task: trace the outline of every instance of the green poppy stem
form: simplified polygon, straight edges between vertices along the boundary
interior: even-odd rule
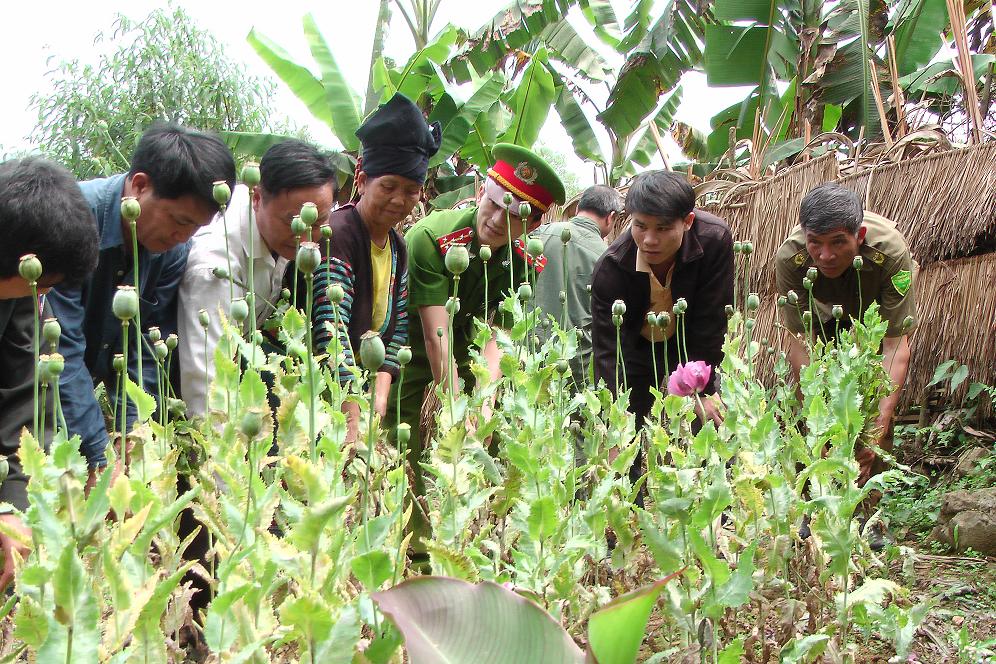
[[[306,289],[306,332],[307,338],[306,342],[308,367],[309,401],[309,431],[310,451],[312,463],[317,461],[316,420],[315,414],[316,406],[316,397],[315,393],[316,387],[314,370],[313,327],[312,323],[313,307],[313,286],[314,274],[306,271],[305,275]]]
[[[34,366],[33,395],[34,406],[33,411],[33,433],[35,440],[40,442],[39,417],[39,375],[40,369],[39,365],[40,351],[40,311],[38,294],[36,281],[29,281],[32,297],[33,321],[33,337],[32,341]]]

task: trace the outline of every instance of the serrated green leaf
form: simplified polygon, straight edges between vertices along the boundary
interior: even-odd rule
[[[364,587],[370,592],[376,591],[384,581],[391,577],[393,570],[393,566],[390,556],[382,550],[374,550],[355,557],[350,562],[350,567],[353,573]]]

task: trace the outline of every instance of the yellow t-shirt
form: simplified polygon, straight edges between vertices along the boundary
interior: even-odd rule
[[[387,315],[393,255],[390,238],[382,249],[371,241],[371,258],[373,289],[372,320],[372,330],[379,331],[383,324]]]

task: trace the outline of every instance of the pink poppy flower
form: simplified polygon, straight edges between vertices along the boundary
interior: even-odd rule
[[[702,361],[693,361],[683,365],[679,364],[671,375],[668,381],[668,390],[669,394],[680,396],[689,396],[703,391],[708,384],[711,376],[711,366]]]

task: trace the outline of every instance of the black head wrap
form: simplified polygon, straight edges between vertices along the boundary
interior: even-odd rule
[[[375,110],[355,133],[362,143],[362,170],[370,178],[391,174],[401,176],[420,183],[425,182],[429,159],[439,150],[441,139],[441,127],[437,121],[428,126],[421,109],[405,96],[397,92],[390,100]]]

